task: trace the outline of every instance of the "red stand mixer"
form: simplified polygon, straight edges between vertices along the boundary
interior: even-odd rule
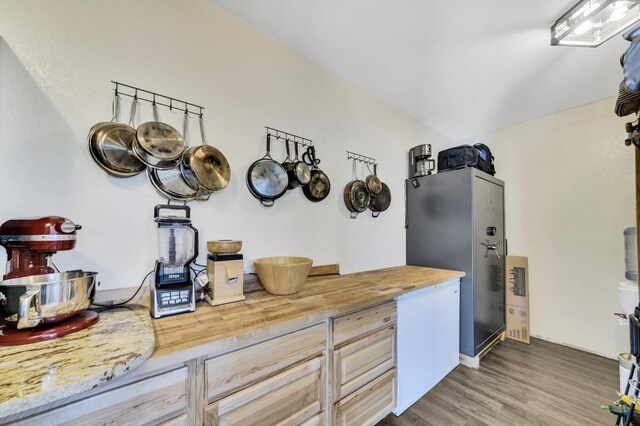
[[[74,249],[76,242],[76,232],[82,228],[68,219],[56,216],[49,217],[18,219],[9,220],[0,226],[0,243],[7,251],[7,270],[0,284],[0,346],[35,342],[57,337],[87,328],[98,320],[98,313],[87,310],[93,301],[98,273],[81,271],[57,272],[51,266],[51,256],[58,251]]]
[[[61,250],[69,250],[74,248],[76,243],[76,231],[81,229],[80,225],[75,224],[69,220],[61,217],[52,216],[32,219],[11,219],[0,226],[0,243],[7,251],[7,273],[2,277],[6,279],[53,273],[56,271],[49,265],[51,255]]]

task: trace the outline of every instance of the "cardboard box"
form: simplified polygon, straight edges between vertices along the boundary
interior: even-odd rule
[[[506,256],[506,278],[505,283],[506,305],[516,307],[527,309],[529,308],[529,288],[528,265],[528,258],[520,256]]]
[[[506,328],[505,333],[507,338],[529,344],[530,343],[529,326],[529,309],[515,306],[506,305]]]

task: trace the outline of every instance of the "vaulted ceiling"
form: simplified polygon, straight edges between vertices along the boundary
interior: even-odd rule
[[[549,28],[576,0],[240,0],[209,0],[214,4],[237,16],[295,51],[453,139],[460,139],[616,95],[622,72],[618,60],[629,44],[618,35],[597,48],[551,47]]]

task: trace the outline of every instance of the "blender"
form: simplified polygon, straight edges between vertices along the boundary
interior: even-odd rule
[[[156,262],[151,286],[151,315],[156,318],[187,312],[194,312],[196,299],[195,290],[190,264],[196,259],[198,253],[198,232],[191,224],[189,206],[163,205],[157,205],[154,209],[154,219],[158,226],[158,242],[159,258]],[[162,210],[184,211],[184,216],[164,215],[160,214]]]

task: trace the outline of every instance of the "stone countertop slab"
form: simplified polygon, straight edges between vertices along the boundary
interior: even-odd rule
[[[41,342],[0,348],[0,418],[62,399],[91,389],[101,384],[108,382],[141,365],[154,352],[155,342],[154,333],[148,309],[144,307],[134,305],[102,311],[98,322],[87,329],[61,337]]]

